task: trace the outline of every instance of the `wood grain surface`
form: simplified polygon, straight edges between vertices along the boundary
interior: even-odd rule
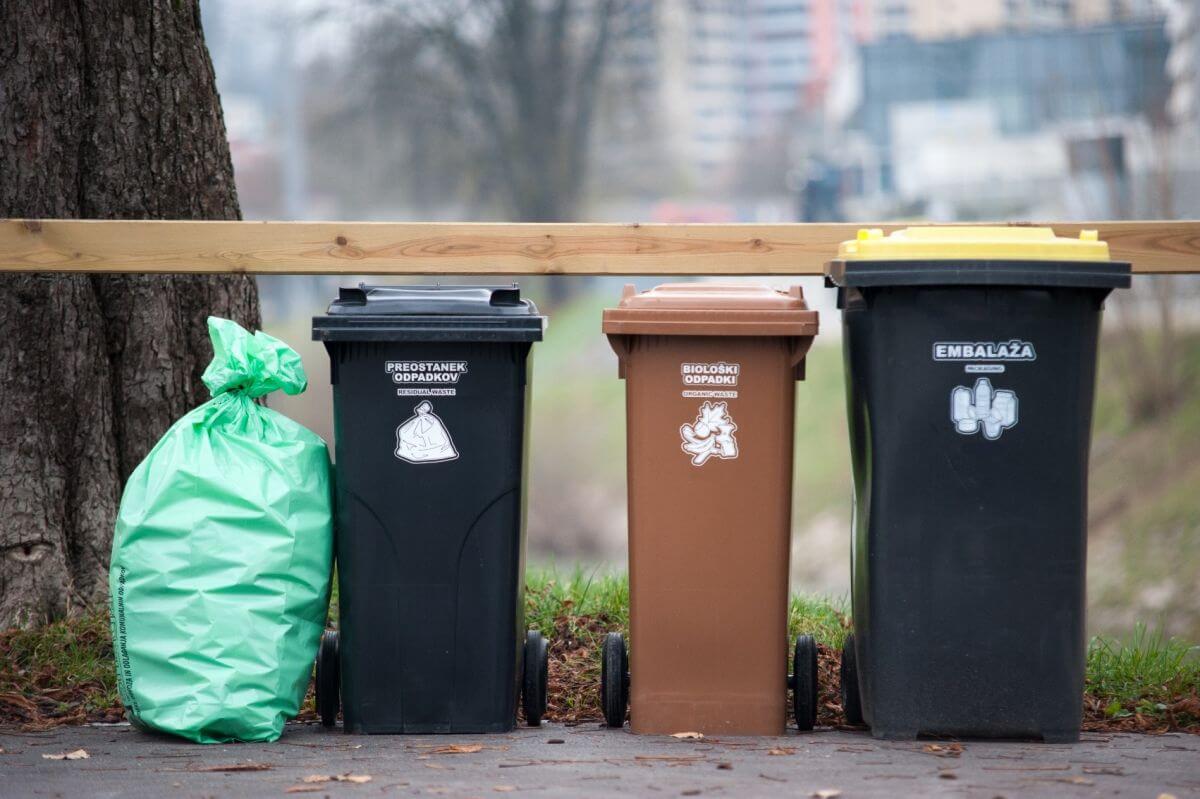
[[[81,272],[313,274],[668,275],[708,274],[719,275],[819,274],[842,240],[851,239],[862,226],[896,230],[898,224],[565,224],[31,220],[0,220],[0,271]],[[1052,226],[1058,235],[1075,236],[1081,229],[1094,229],[1109,243],[1113,259],[1130,261],[1136,273],[1200,273],[1200,221],[1101,221],[1077,223],[1020,223]]]

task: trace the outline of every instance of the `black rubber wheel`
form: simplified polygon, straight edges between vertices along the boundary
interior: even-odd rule
[[[548,642],[538,630],[528,630],[524,646],[522,700],[526,721],[529,726],[539,726],[547,708],[548,674]]]
[[[860,726],[864,724],[856,658],[854,636],[852,632],[847,637],[843,646],[839,677],[840,685],[839,689],[844,715],[848,725]]]
[[[316,706],[323,727],[330,728],[335,727],[340,705],[340,669],[338,632],[333,630],[326,630],[321,637],[316,664],[315,684]]]
[[[602,652],[601,703],[606,725],[611,728],[623,728],[629,701],[628,653],[623,636],[619,633],[609,633],[605,638]]]
[[[808,635],[799,635],[795,641],[792,678],[793,708],[797,728],[802,731],[810,731],[815,727],[817,711],[818,693],[817,647],[813,638]]]

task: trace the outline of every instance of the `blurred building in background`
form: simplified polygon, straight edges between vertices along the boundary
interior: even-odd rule
[[[1170,48],[1166,70],[1171,87],[1167,105],[1167,116],[1171,134],[1165,145],[1167,161],[1175,176],[1173,181],[1174,199],[1165,216],[1185,215],[1198,216],[1200,207],[1200,3],[1195,0],[1166,0],[1165,5],[1167,12],[1166,27]]]
[[[1157,212],[1153,198],[1146,195],[1153,171],[1154,131],[1163,125],[1169,84],[1165,70],[1168,42],[1161,21],[1138,21],[1086,27],[1048,27],[925,41],[910,37],[890,37],[865,44],[860,51],[861,96],[848,129],[850,146],[829,155],[851,177],[843,197],[848,215],[874,218],[919,215],[948,220],[1016,216],[1066,217],[1145,216]]]
[[[1168,108],[1172,124],[1183,127],[1200,127],[1200,5],[1190,0],[1170,0],[1166,5],[1167,13],[1166,29],[1171,43],[1167,72],[1172,85]]]
[[[865,0],[867,26],[861,32],[868,39],[908,36],[920,40],[933,40],[970,37],[990,33],[1092,25],[1158,16],[1162,13],[1154,0],[968,0]]]
[[[629,72],[631,64],[643,71],[642,78],[653,96],[654,129],[688,186],[702,186],[727,180],[748,142],[776,139],[807,103],[815,101],[837,65],[839,48],[849,46],[863,9],[862,3],[840,0],[647,0],[644,24],[636,33],[639,46],[619,49],[615,69]]]

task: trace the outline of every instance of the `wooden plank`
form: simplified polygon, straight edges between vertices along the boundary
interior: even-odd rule
[[[85,272],[314,274],[667,275],[700,274],[726,275],[819,274],[841,240],[852,238],[861,226],[892,230],[905,224],[553,224],[330,222],[213,222],[179,221],[0,220],[0,271]],[[1076,236],[1081,229],[1097,229],[1116,260],[1129,260],[1139,273],[1200,273],[1200,221],[1104,221],[1077,223],[1048,223],[1059,235]]]

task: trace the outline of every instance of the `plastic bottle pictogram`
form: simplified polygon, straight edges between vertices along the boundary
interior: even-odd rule
[[[963,435],[973,435],[981,430],[986,440],[997,440],[1004,431],[1016,425],[1018,420],[1018,399],[1016,393],[1010,390],[995,390],[988,378],[978,378],[972,389],[961,385],[951,391],[951,417],[957,432]]]

